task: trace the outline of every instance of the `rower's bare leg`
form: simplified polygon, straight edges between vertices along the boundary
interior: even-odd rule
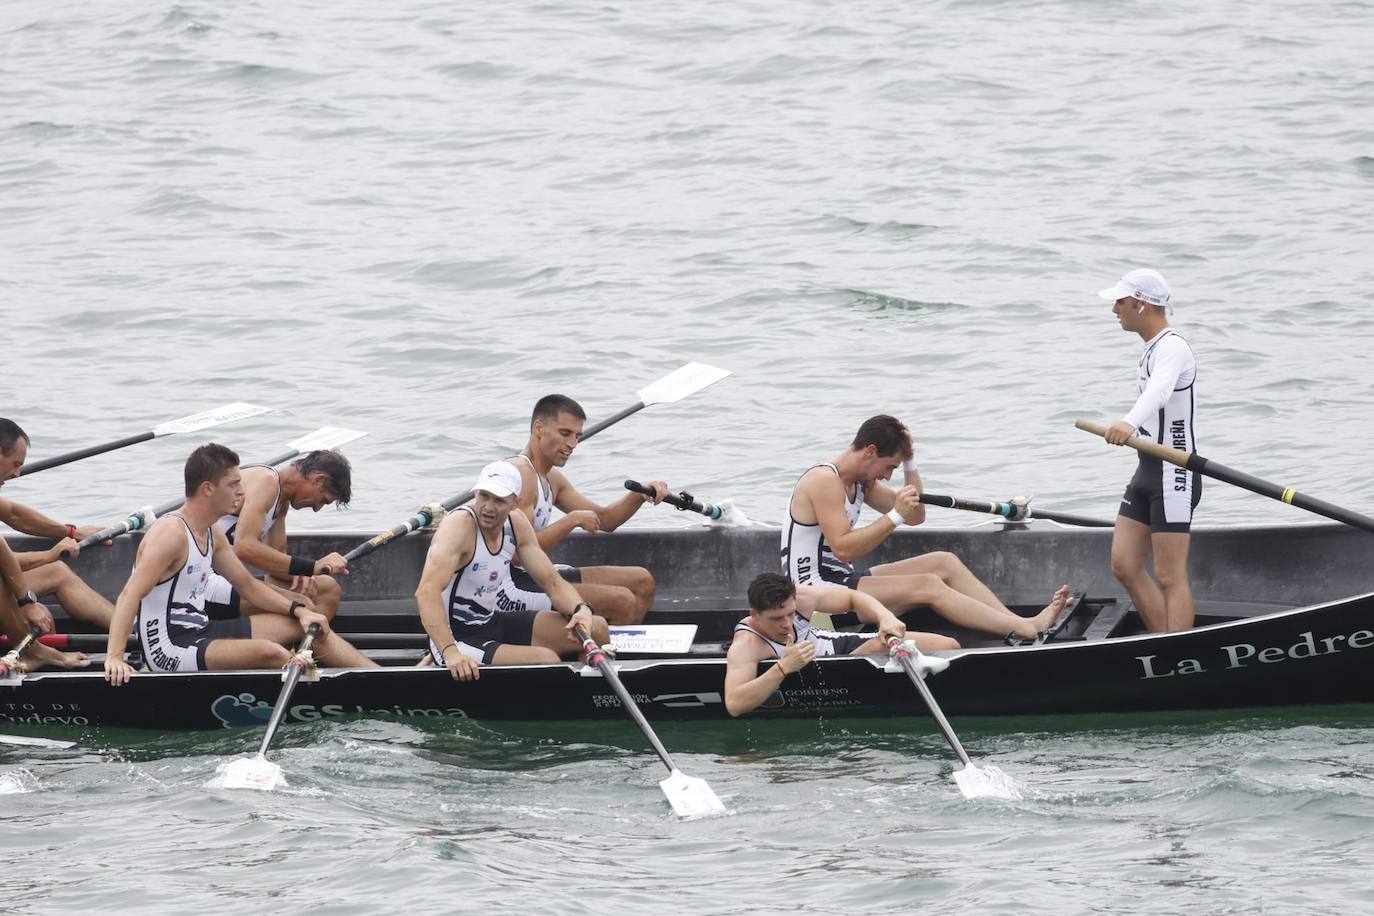
[[[973,574],[958,557],[948,551],[936,551],[892,563],[875,566],[869,572],[874,576],[925,574],[934,574],[952,588],[987,605],[1005,611],[1010,611],[986,585]]]
[[[559,654],[552,649],[541,646],[528,646],[505,644],[500,644],[493,656],[492,665],[547,664],[557,663],[560,659]]]
[[[1163,597],[1166,614],[1166,630],[1172,631],[1191,629],[1195,622],[1195,606],[1190,586],[1187,565],[1190,540],[1190,533],[1158,532],[1152,534],[1151,541],[1154,558],[1154,572]]]
[[[316,610],[332,622],[336,616],[341,599],[341,588],[333,577],[326,575],[314,576],[315,592],[311,600]],[[240,617],[276,612],[267,611],[240,596]],[[267,585],[279,593],[295,600],[299,600],[302,593],[293,591],[282,585],[277,579],[269,578],[264,580]]]
[[[262,638],[246,639],[214,639],[206,646],[205,661],[207,670],[246,669],[276,669],[285,666],[290,658],[290,652],[276,641]]]
[[[34,641],[25,652],[21,660],[30,671],[45,667],[72,669],[88,667],[92,661],[85,653],[77,652],[66,653]],[[0,583],[0,630],[9,637],[12,648],[28,635],[29,621],[17,604],[8,587]]]
[[[313,652],[320,662],[329,667],[358,668],[378,667],[377,663],[366,657],[342,636],[332,631],[327,635],[313,642]],[[252,635],[256,639],[266,639],[284,647],[297,645],[304,637],[304,630],[296,620],[282,615],[263,612],[249,615]]]
[[[54,594],[69,616],[108,631],[114,610],[113,605],[88,585],[64,563],[59,561],[28,570],[25,575],[30,589],[41,598]]]
[[[567,629],[567,619],[557,612],[543,611],[534,619],[531,641],[533,646],[550,650],[562,658],[581,656],[581,646],[572,630]],[[593,640],[599,645],[607,645],[610,641],[608,620],[597,614],[592,616],[590,634]]]
[[[601,566],[581,568],[581,582],[574,585],[582,597],[602,616],[614,625],[632,625],[641,623],[652,606],[657,586],[652,576],[645,568]]]
[[[961,626],[1001,636],[1011,633],[1024,639],[1034,639],[1044,627],[1038,622],[1054,605],[1049,606],[1034,618],[1027,618],[1003,608],[991,606],[952,588],[935,574],[893,576],[866,576],[859,580],[858,589],[876,598],[898,616],[917,607],[929,606],[946,619]]]
[[[633,603],[628,603],[623,607],[603,607],[588,597],[587,602],[615,626],[623,626],[641,622],[654,606],[654,595],[659,590],[653,574],[642,566],[583,566],[583,582],[575,587],[580,591],[583,585],[612,585],[629,592],[633,597]]]
[[[1168,618],[1164,594],[1149,573],[1145,565],[1153,546],[1149,525],[1120,515],[1116,520],[1111,549],[1111,568],[1114,575],[1126,589],[1147,629],[1152,632],[1162,632],[1168,629]],[[1184,555],[1186,572],[1186,550]]]

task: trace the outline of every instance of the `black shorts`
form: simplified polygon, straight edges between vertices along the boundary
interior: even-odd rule
[[[232,620],[211,620],[206,626],[196,629],[180,627],[170,627],[165,637],[166,646],[140,639],[145,662],[151,669],[165,671],[207,670],[205,654],[209,644],[217,639],[252,639],[251,623],[246,617]],[[193,668],[187,662],[193,662]]]
[[[857,589],[859,581],[871,574],[870,570],[851,567],[847,569],[832,567],[822,564],[820,568],[820,577],[824,582],[835,585],[839,585],[851,589]]]
[[[1186,533],[1190,531],[1193,513],[1200,500],[1203,479],[1196,473],[1142,454],[1139,459],[1137,468],[1123,495],[1118,515],[1148,525],[1153,533]]]
[[[542,611],[524,610],[498,611],[486,622],[479,624],[466,624],[450,620],[450,624],[456,646],[460,652],[484,664],[491,664],[499,647],[504,644],[526,646],[531,645],[534,622]],[[442,667],[444,662],[438,647],[431,640],[430,645],[431,652],[437,664]]]

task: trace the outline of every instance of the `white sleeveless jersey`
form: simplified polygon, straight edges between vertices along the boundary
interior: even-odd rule
[[[265,543],[269,533],[272,529],[278,516],[281,496],[281,489],[280,474],[275,468],[264,465],[249,465],[242,470],[258,467],[266,467],[272,473],[276,486],[276,494],[271,506],[266,514],[259,538]],[[238,514],[226,514],[219,519],[218,523],[226,535],[230,544],[233,544],[239,518]]]
[[[1171,328],[1166,328],[1146,344],[1138,366],[1137,383],[1138,399],[1124,419],[1138,429],[1141,434],[1159,443],[1186,452],[1195,452],[1195,413],[1194,393],[1196,365],[1193,353],[1184,338]]]
[[[782,573],[798,585],[810,585],[822,582],[840,582],[854,573],[854,566],[837,558],[825,540],[819,523],[805,524],[798,522],[792,514],[791,501],[789,501],[789,518],[782,530],[780,554]],[[862,484],[856,484],[854,496],[845,495],[845,510],[851,529],[856,525],[864,500],[865,491]],[[810,467],[807,473],[817,467],[825,467],[840,476],[835,464],[827,462]]]
[[[840,634],[813,628],[808,620],[798,614],[794,614],[793,621],[794,638],[797,643],[810,642],[816,646],[816,657],[823,657],[844,654],[837,651],[836,641],[838,637],[849,636],[852,640],[858,634]],[[773,651],[777,657],[781,657],[787,648],[785,644],[779,643],[761,633],[743,621],[736,624],[734,632],[748,632],[763,640]],[[861,641],[867,640],[867,636],[857,637]]]
[[[170,577],[158,583],[140,603],[136,629],[148,664],[159,671],[194,669],[195,651],[190,649],[190,665],[186,663],[185,650],[169,643],[171,637],[195,632],[208,625],[209,619],[204,609],[204,598],[208,580],[212,572],[213,529],[206,529],[206,548],[202,550],[185,519],[177,516],[184,526],[187,544],[185,561]]]
[[[472,557],[451,579],[444,592],[451,622],[458,625],[477,625],[489,621],[497,611],[496,596],[501,585],[509,576],[511,563],[516,551],[516,542],[513,525],[509,517],[503,525],[501,544],[495,552],[489,550],[475,514],[470,506],[462,506],[458,511],[467,512],[473,519],[475,530],[475,543]]]
[[[538,488],[538,494],[535,502],[533,527],[536,533],[546,528],[552,519],[552,515],[555,508],[553,490],[547,479],[540,475],[528,457],[522,454],[507,460],[514,465],[518,461],[522,461],[529,466],[535,475]]]

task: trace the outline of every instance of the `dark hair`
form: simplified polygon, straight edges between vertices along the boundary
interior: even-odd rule
[[[23,438],[27,443],[32,444],[27,434],[14,422],[5,418],[0,418],[0,452],[8,456],[13,450],[19,438]]]
[[[231,469],[238,466],[240,462],[238,455],[227,447],[216,443],[207,443],[193,450],[184,466],[185,494],[188,498],[193,495],[201,483],[208,482],[215,484]]]
[[[777,573],[764,573],[755,577],[748,587],[748,599],[750,608],[755,611],[761,613],[778,608],[796,595],[795,584],[789,579]]]
[[[304,478],[314,473],[322,473],[326,475],[330,492],[335,496],[335,502],[340,506],[347,506],[351,498],[351,466],[345,456],[334,450],[313,450],[291,463]]]
[[[890,415],[877,415],[866,420],[860,427],[851,445],[852,450],[861,450],[870,445],[876,446],[878,456],[884,457],[898,455],[904,460],[910,460],[914,454],[909,432],[905,425]]]
[[[551,394],[543,397],[535,404],[531,417],[531,430],[535,421],[543,421],[547,423],[555,421],[561,413],[567,413],[579,420],[586,421],[585,413],[579,404],[569,397],[559,394]]]

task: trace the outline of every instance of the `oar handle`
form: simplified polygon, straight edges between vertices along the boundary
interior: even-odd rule
[[[14,649],[0,659],[0,678],[10,677],[11,672],[19,668],[21,656],[30,645],[42,635],[42,629],[36,625],[30,625],[26,635]]]
[[[1194,454],[1175,449],[1146,438],[1132,435],[1124,444],[1143,453],[1186,469],[1189,468],[1189,463],[1195,458]],[[1100,424],[1082,419],[1075,419],[1075,427],[1105,439],[1108,429]]]
[[[598,668],[618,698],[625,711],[639,728],[670,773],[678,770],[670,755],[649,724],[637,704],[621,682],[613,664],[591,637],[587,629],[579,624],[573,629],[587,654],[587,662]]]
[[[663,501],[683,511],[692,511],[703,515],[711,519],[719,519],[724,511],[718,506],[697,501],[688,491],[682,491],[677,494],[670,493],[665,496]],[[625,488],[633,492],[651,496],[655,495],[655,489],[628,478],[624,483]]]

